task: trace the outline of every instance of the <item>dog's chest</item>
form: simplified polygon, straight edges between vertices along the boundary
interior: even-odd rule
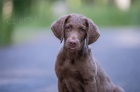
[[[77,78],[80,77],[80,72],[78,68],[80,66],[77,66],[78,62],[79,61],[71,60],[65,60],[63,64],[60,66],[59,67],[60,76],[64,78],[65,79],[73,78]]]

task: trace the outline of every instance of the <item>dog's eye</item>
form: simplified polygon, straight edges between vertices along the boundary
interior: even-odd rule
[[[64,28],[66,29],[71,29],[71,27],[69,25]]]
[[[85,30],[84,28],[80,28],[80,32],[83,32],[84,34]]]

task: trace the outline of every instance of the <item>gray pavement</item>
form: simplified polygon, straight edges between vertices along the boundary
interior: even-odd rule
[[[60,41],[53,36],[52,32],[48,32],[44,30],[27,42],[26,43],[16,44],[5,47],[1,47],[0,50],[0,92],[57,92],[57,79],[54,70],[55,59],[58,52],[61,46]],[[98,41],[91,45],[92,50],[93,54],[98,60],[102,67],[105,71],[110,77],[115,84],[122,86],[125,90],[127,92],[140,92],[140,28],[103,28],[105,29],[101,29],[101,36]]]

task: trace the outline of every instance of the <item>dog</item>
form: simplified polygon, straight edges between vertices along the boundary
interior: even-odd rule
[[[100,34],[96,25],[97,24],[94,24],[92,20],[82,15],[78,14],[68,14],[70,15],[65,15],[60,18],[54,22],[51,26],[51,29],[56,37],[60,40],[60,42],[64,41],[64,44],[58,54],[57,59],[56,57],[55,71],[58,78],[58,88],[59,92],[124,92],[123,88],[122,88],[118,86],[114,85],[107,75],[106,75],[101,67],[95,58],[92,57],[91,48],[88,46],[93,43],[99,38]]]

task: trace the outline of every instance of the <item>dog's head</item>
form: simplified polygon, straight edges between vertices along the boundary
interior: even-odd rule
[[[100,34],[99,34],[97,26],[92,22],[93,21],[81,15],[77,14],[69,14],[71,15],[67,15],[63,16],[56,21],[52,24],[51,28],[55,36],[62,42],[64,38],[64,46],[71,52],[79,51],[83,46],[85,43],[86,41],[86,45],[89,45],[93,43],[99,38]]]

